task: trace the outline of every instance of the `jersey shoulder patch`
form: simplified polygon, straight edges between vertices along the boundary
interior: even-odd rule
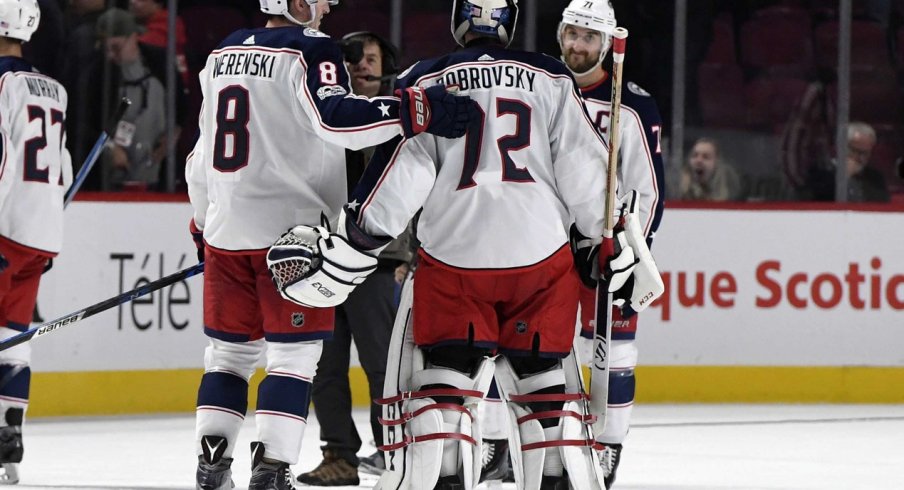
[[[311,28],[305,28],[304,31],[304,35],[310,37],[328,38],[329,36],[321,31]]]
[[[628,89],[633,93],[639,96],[646,97],[651,97],[650,93],[646,91],[634,82],[628,82],[627,85]]]
[[[398,75],[397,78],[404,78],[408,76],[415,68],[419,62],[420,61],[416,61],[415,63],[410,66]]]

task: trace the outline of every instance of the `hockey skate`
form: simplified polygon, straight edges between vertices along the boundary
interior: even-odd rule
[[[619,465],[622,449],[622,444],[606,444],[604,449],[599,453],[600,461],[604,476],[604,483],[607,490],[610,490],[616,478],[616,472]]]
[[[0,427],[0,465],[2,465],[3,473],[0,477],[0,484],[16,484],[19,480],[18,465],[22,460],[24,450],[22,442],[21,426],[10,426]]]
[[[504,481],[510,469],[508,439],[483,439],[482,444],[483,465],[480,478],[480,482],[487,481]]]
[[[196,490],[230,490],[235,487],[234,483],[231,477],[231,470],[232,458],[223,458],[227,444],[225,438],[218,436],[203,436],[201,440],[202,452],[200,456],[196,476]]]
[[[3,473],[0,477],[0,484],[9,485],[15,484],[19,482],[18,464],[23,460],[24,448],[22,440],[21,427],[24,414],[24,410],[17,408],[9,408],[5,415],[7,426],[0,427],[0,465],[2,465]]]
[[[291,471],[288,463],[277,461],[269,462],[264,460],[264,445],[260,442],[251,442],[252,460],[252,473],[249,485],[248,490],[293,490],[296,488],[294,484],[294,476]]]
[[[378,451],[370,456],[361,458],[358,467],[359,472],[378,476],[385,472],[385,463],[381,452]]]

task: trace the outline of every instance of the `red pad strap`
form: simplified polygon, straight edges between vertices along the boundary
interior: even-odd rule
[[[555,402],[559,401],[564,402],[568,401],[585,400],[589,399],[588,395],[581,393],[576,393],[572,394],[564,393],[555,393],[551,394],[538,394],[516,395],[511,395],[508,400],[515,403],[551,402]]]
[[[376,399],[375,403],[379,405],[388,405],[400,402],[404,400],[413,399],[429,398],[439,396],[469,397],[484,398],[483,392],[475,390],[465,390],[450,388],[441,388],[439,389],[434,389],[418,391],[404,392],[392,397]]]
[[[577,447],[591,447],[599,450],[602,446],[590,439],[585,439],[583,440],[561,440],[545,441],[521,445],[522,451],[526,451],[543,448],[572,446]]]
[[[470,436],[460,433],[434,433],[419,436],[407,437],[401,442],[393,444],[387,444],[379,446],[378,449],[382,451],[394,451],[416,443],[442,439],[455,439],[463,441],[476,446],[478,442]]]
[[[380,424],[386,426],[394,426],[401,425],[429,410],[446,410],[457,411],[466,414],[473,422],[473,415],[468,409],[461,405],[452,403],[435,403],[423,407],[413,412],[403,412],[401,418],[393,419],[385,419],[381,417],[378,418]]]
[[[542,411],[529,414],[521,417],[517,419],[517,423],[520,424],[532,420],[548,419],[566,417],[572,417],[577,419],[586,424],[593,424],[596,420],[596,415],[585,415],[574,411],[566,410],[555,410],[553,411]]]

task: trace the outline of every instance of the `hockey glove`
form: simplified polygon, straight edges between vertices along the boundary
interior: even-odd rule
[[[644,237],[636,214],[637,206],[636,191],[632,191],[622,202],[626,205],[620,222],[621,234],[636,257],[636,264],[630,277],[621,288],[613,292],[613,304],[620,307],[623,319],[628,319],[638,312],[642,311],[663,294],[664,286],[660,274]]]
[[[9,266],[9,263],[5,256],[1,253],[0,254],[0,273],[4,272]]]
[[[42,271],[42,275],[46,273],[53,268],[54,262],[53,258],[51,257],[52,258],[48,258]]]
[[[203,231],[198,229],[193,218],[190,222],[190,231],[197,250],[197,256],[199,263],[204,262],[205,258],[205,244],[203,236]]]
[[[624,229],[617,227],[614,231],[614,237],[611,239],[604,239],[602,247],[606,257],[601,265],[602,269],[602,278],[607,285],[607,291],[614,294],[624,287],[638,262],[636,258],[633,250],[628,243],[626,238]]]
[[[599,274],[598,258],[600,239],[594,240],[582,235],[578,230],[575,224],[572,224],[570,232],[570,243],[576,269],[583,284],[589,288],[597,288]]]
[[[304,225],[296,226],[283,235],[269,250],[267,256],[267,263],[276,286],[283,298],[303,306],[319,308],[335,307],[344,302],[357,285],[362,283],[377,267],[377,258],[357,250],[343,236],[331,232],[327,224],[323,222],[322,226],[312,227]]]
[[[441,137],[452,138],[457,138],[465,135],[470,121],[481,117],[473,101],[468,96],[458,96],[448,92],[444,85],[436,85],[425,89],[421,87],[410,87],[397,92],[402,101],[399,110],[404,136],[410,138],[423,132],[427,132]]]

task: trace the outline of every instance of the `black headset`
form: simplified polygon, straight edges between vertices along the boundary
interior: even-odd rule
[[[376,40],[381,50],[382,58],[382,76],[378,78],[382,81],[392,80],[399,71],[398,62],[399,56],[397,48],[381,36],[371,31],[358,31],[347,34],[340,39],[339,44],[342,49],[345,61],[351,64],[357,64],[363,57],[363,41],[355,38],[368,38]]]

